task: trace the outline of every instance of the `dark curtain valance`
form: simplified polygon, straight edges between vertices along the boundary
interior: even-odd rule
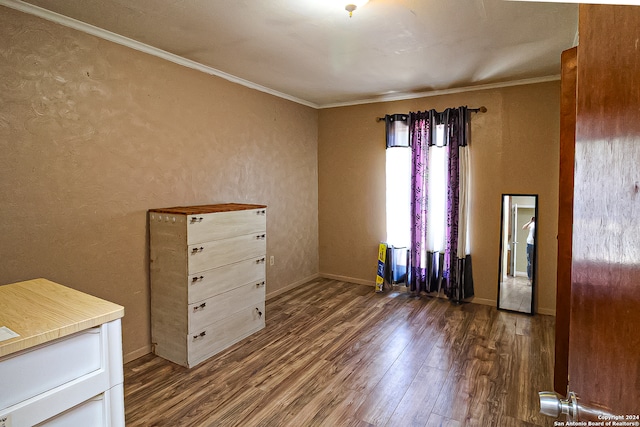
[[[454,108],[449,108],[440,113],[433,109],[428,111],[416,112],[410,112],[410,126],[413,130],[415,121],[422,121],[427,123],[422,128],[427,129],[430,134],[428,139],[424,139],[429,142],[428,146],[435,145],[437,141],[436,134],[436,129],[438,125],[445,125],[446,132],[444,136],[444,140],[443,145],[448,145],[452,138],[458,138],[460,146],[466,146],[469,139],[469,109],[465,106]]]
[[[394,114],[385,116],[386,140],[386,148],[401,147],[410,147],[409,128],[409,114]]]

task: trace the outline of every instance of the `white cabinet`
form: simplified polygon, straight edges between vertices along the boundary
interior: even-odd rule
[[[212,205],[149,210],[152,342],[155,354],[181,365],[192,367],[264,327],[265,319],[266,205],[219,204]]]
[[[122,307],[42,279],[0,286],[0,326],[7,327],[19,336],[0,342],[0,427],[47,426],[125,426],[121,327]]]

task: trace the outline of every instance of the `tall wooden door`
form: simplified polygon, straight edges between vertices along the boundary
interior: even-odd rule
[[[597,408],[622,417],[640,415],[640,6],[580,5],[578,60],[573,226],[572,270],[569,341],[569,387],[579,398],[578,420],[589,420],[587,408]]]
[[[561,66],[560,147],[559,183],[558,242],[557,269],[557,287],[556,304],[559,308],[556,313],[554,384],[554,390],[562,396],[566,395],[568,382],[568,357],[571,290],[572,237],[574,182],[576,111],[577,61],[577,48],[575,47],[562,53]]]

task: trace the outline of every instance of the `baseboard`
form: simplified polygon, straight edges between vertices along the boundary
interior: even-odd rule
[[[150,344],[132,352],[128,353],[123,356],[123,363],[126,363],[125,364],[152,352],[151,348]]]
[[[304,284],[321,276],[317,273],[312,275],[294,282],[279,289],[275,291],[266,294],[266,301],[295,288]]]
[[[497,302],[496,300],[481,298],[475,298],[470,301],[473,303],[484,305],[492,306],[496,307],[497,306]],[[555,309],[543,308],[538,308],[536,311],[537,314],[556,316],[556,312]]]
[[[496,307],[497,305],[497,300],[481,298],[474,297],[474,298],[469,301],[472,303]]]
[[[351,277],[326,273],[319,273],[291,284],[285,287],[267,295],[267,300],[299,286],[309,281],[320,277],[328,279],[370,286],[375,286],[375,280],[365,280]],[[480,298],[475,297],[469,302],[477,304],[495,307],[497,306],[497,300],[494,299]],[[555,309],[543,308],[538,308],[536,312],[538,314],[555,316],[556,314]]]
[[[320,277],[329,279],[364,285],[371,286],[375,286],[375,280],[369,280],[359,279],[351,277],[331,274],[325,273],[320,273],[319,275]]]
[[[286,286],[275,291],[271,292],[266,295],[266,299],[268,300],[320,277],[329,279],[370,286],[375,286],[375,281],[359,279],[350,277],[325,273],[317,273],[294,282]],[[124,355],[123,360],[125,364],[147,354],[151,353],[151,345],[147,345],[139,349]],[[475,297],[469,302],[473,303],[496,307],[496,300]],[[543,308],[538,308],[537,313],[539,314],[555,316],[556,312],[555,309]]]
[[[299,280],[273,292],[267,294],[266,297],[267,300],[304,284],[321,276],[317,273],[300,280]],[[141,348],[128,353],[123,356],[123,362],[125,364],[152,352],[151,344],[149,344]]]
[[[538,314],[548,315],[556,317],[556,311],[555,309],[543,308],[538,308],[537,311]]]

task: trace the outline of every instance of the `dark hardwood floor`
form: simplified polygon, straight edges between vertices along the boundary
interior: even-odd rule
[[[445,300],[425,297],[417,298],[393,291],[377,295],[371,287],[324,279],[318,279],[268,301],[266,328],[190,370],[149,354],[125,365],[125,403],[127,426],[508,426],[552,426],[553,420],[538,414],[538,390],[552,390],[554,318],[550,316],[529,316],[498,311],[492,307],[474,304],[454,305]]]

